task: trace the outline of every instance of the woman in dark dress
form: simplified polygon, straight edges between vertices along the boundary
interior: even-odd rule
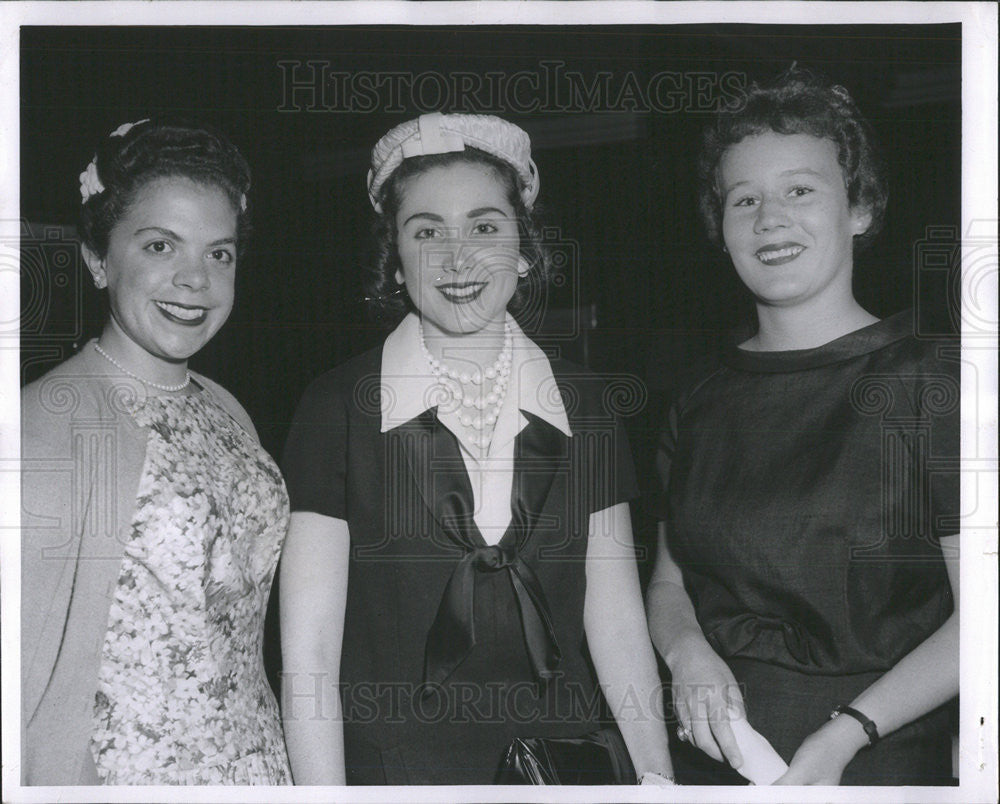
[[[707,131],[702,158],[702,209],[710,234],[723,245],[757,306],[757,332],[726,352],[721,365],[690,388],[672,408],[659,455],[667,503],[658,559],[647,602],[651,636],[671,670],[679,737],[736,768],[744,763],[731,725],[744,717],[790,765],[779,784],[948,784],[951,777],[947,702],[958,693],[958,570],[957,553],[958,363],[944,357],[934,343],[918,339],[909,312],[879,321],[859,305],[852,293],[853,253],[877,232],[887,198],[868,127],[846,91],[794,70],[769,88],[752,87],[743,109],[721,115]],[[731,782],[735,777],[720,763],[703,781]]]
[[[514,737],[576,738],[601,726],[602,694],[615,717],[639,778],[665,783],[671,772],[654,658],[643,615],[627,509],[636,486],[625,437],[603,386],[592,374],[548,357],[523,333],[511,313],[540,284],[548,268],[530,212],[539,184],[526,133],[499,118],[477,115],[427,115],[392,129],[374,148],[368,187],[378,218],[381,258],[370,283],[369,295],[398,302],[399,324],[381,346],[320,377],[306,390],[289,435],[284,464],[292,502],[292,523],[282,562],[281,602],[286,734],[296,784],[487,784],[493,782],[504,751]]]

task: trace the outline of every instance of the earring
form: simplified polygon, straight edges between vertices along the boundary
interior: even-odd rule
[[[524,277],[529,273],[531,266],[524,255],[519,255],[517,269],[518,277]]]
[[[95,286],[98,290],[103,289],[107,286],[107,281],[106,277],[102,276],[94,276],[93,280]]]

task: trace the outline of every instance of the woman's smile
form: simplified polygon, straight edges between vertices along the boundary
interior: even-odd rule
[[[158,301],[153,302],[167,320],[185,326],[197,326],[203,324],[207,319],[208,307],[193,305],[186,305],[174,302]]]
[[[454,304],[468,304],[478,299],[488,284],[486,281],[475,281],[471,282],[454,282],[436,286],[440,293],[450,302]]]
[[[797,258],[802,252],[806,250],[806,247],[800,244],[792,242],[783,242],[762,247],[755,252],[757,257],[763,264],[773,266],[786,264]]]

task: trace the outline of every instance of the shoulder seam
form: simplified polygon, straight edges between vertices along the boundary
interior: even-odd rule
[[[689,401],[711,380],[725,369],[725,365],[719,365],[687,390],[681,392],[678,396],[677,406],[679,410],[686,406]]]

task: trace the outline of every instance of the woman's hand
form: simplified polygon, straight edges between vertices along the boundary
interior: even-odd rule
[[[730,720],[744,717],[743,700],[736,681],[727,665],[704,640],[689,641],[684,648],[672,652],[671,672],[674,708],[679,722],[679,735],[718,761],[726,761],[736,770],[742,765],[743,760],[730,724]]]
[[[830,721],[807,737],[796,752],[787,772],[773,783],[777,785],[839,785],[844,769],[858,751],[868,743],[867,737],[859,723],[848,716],[840,716]]]

